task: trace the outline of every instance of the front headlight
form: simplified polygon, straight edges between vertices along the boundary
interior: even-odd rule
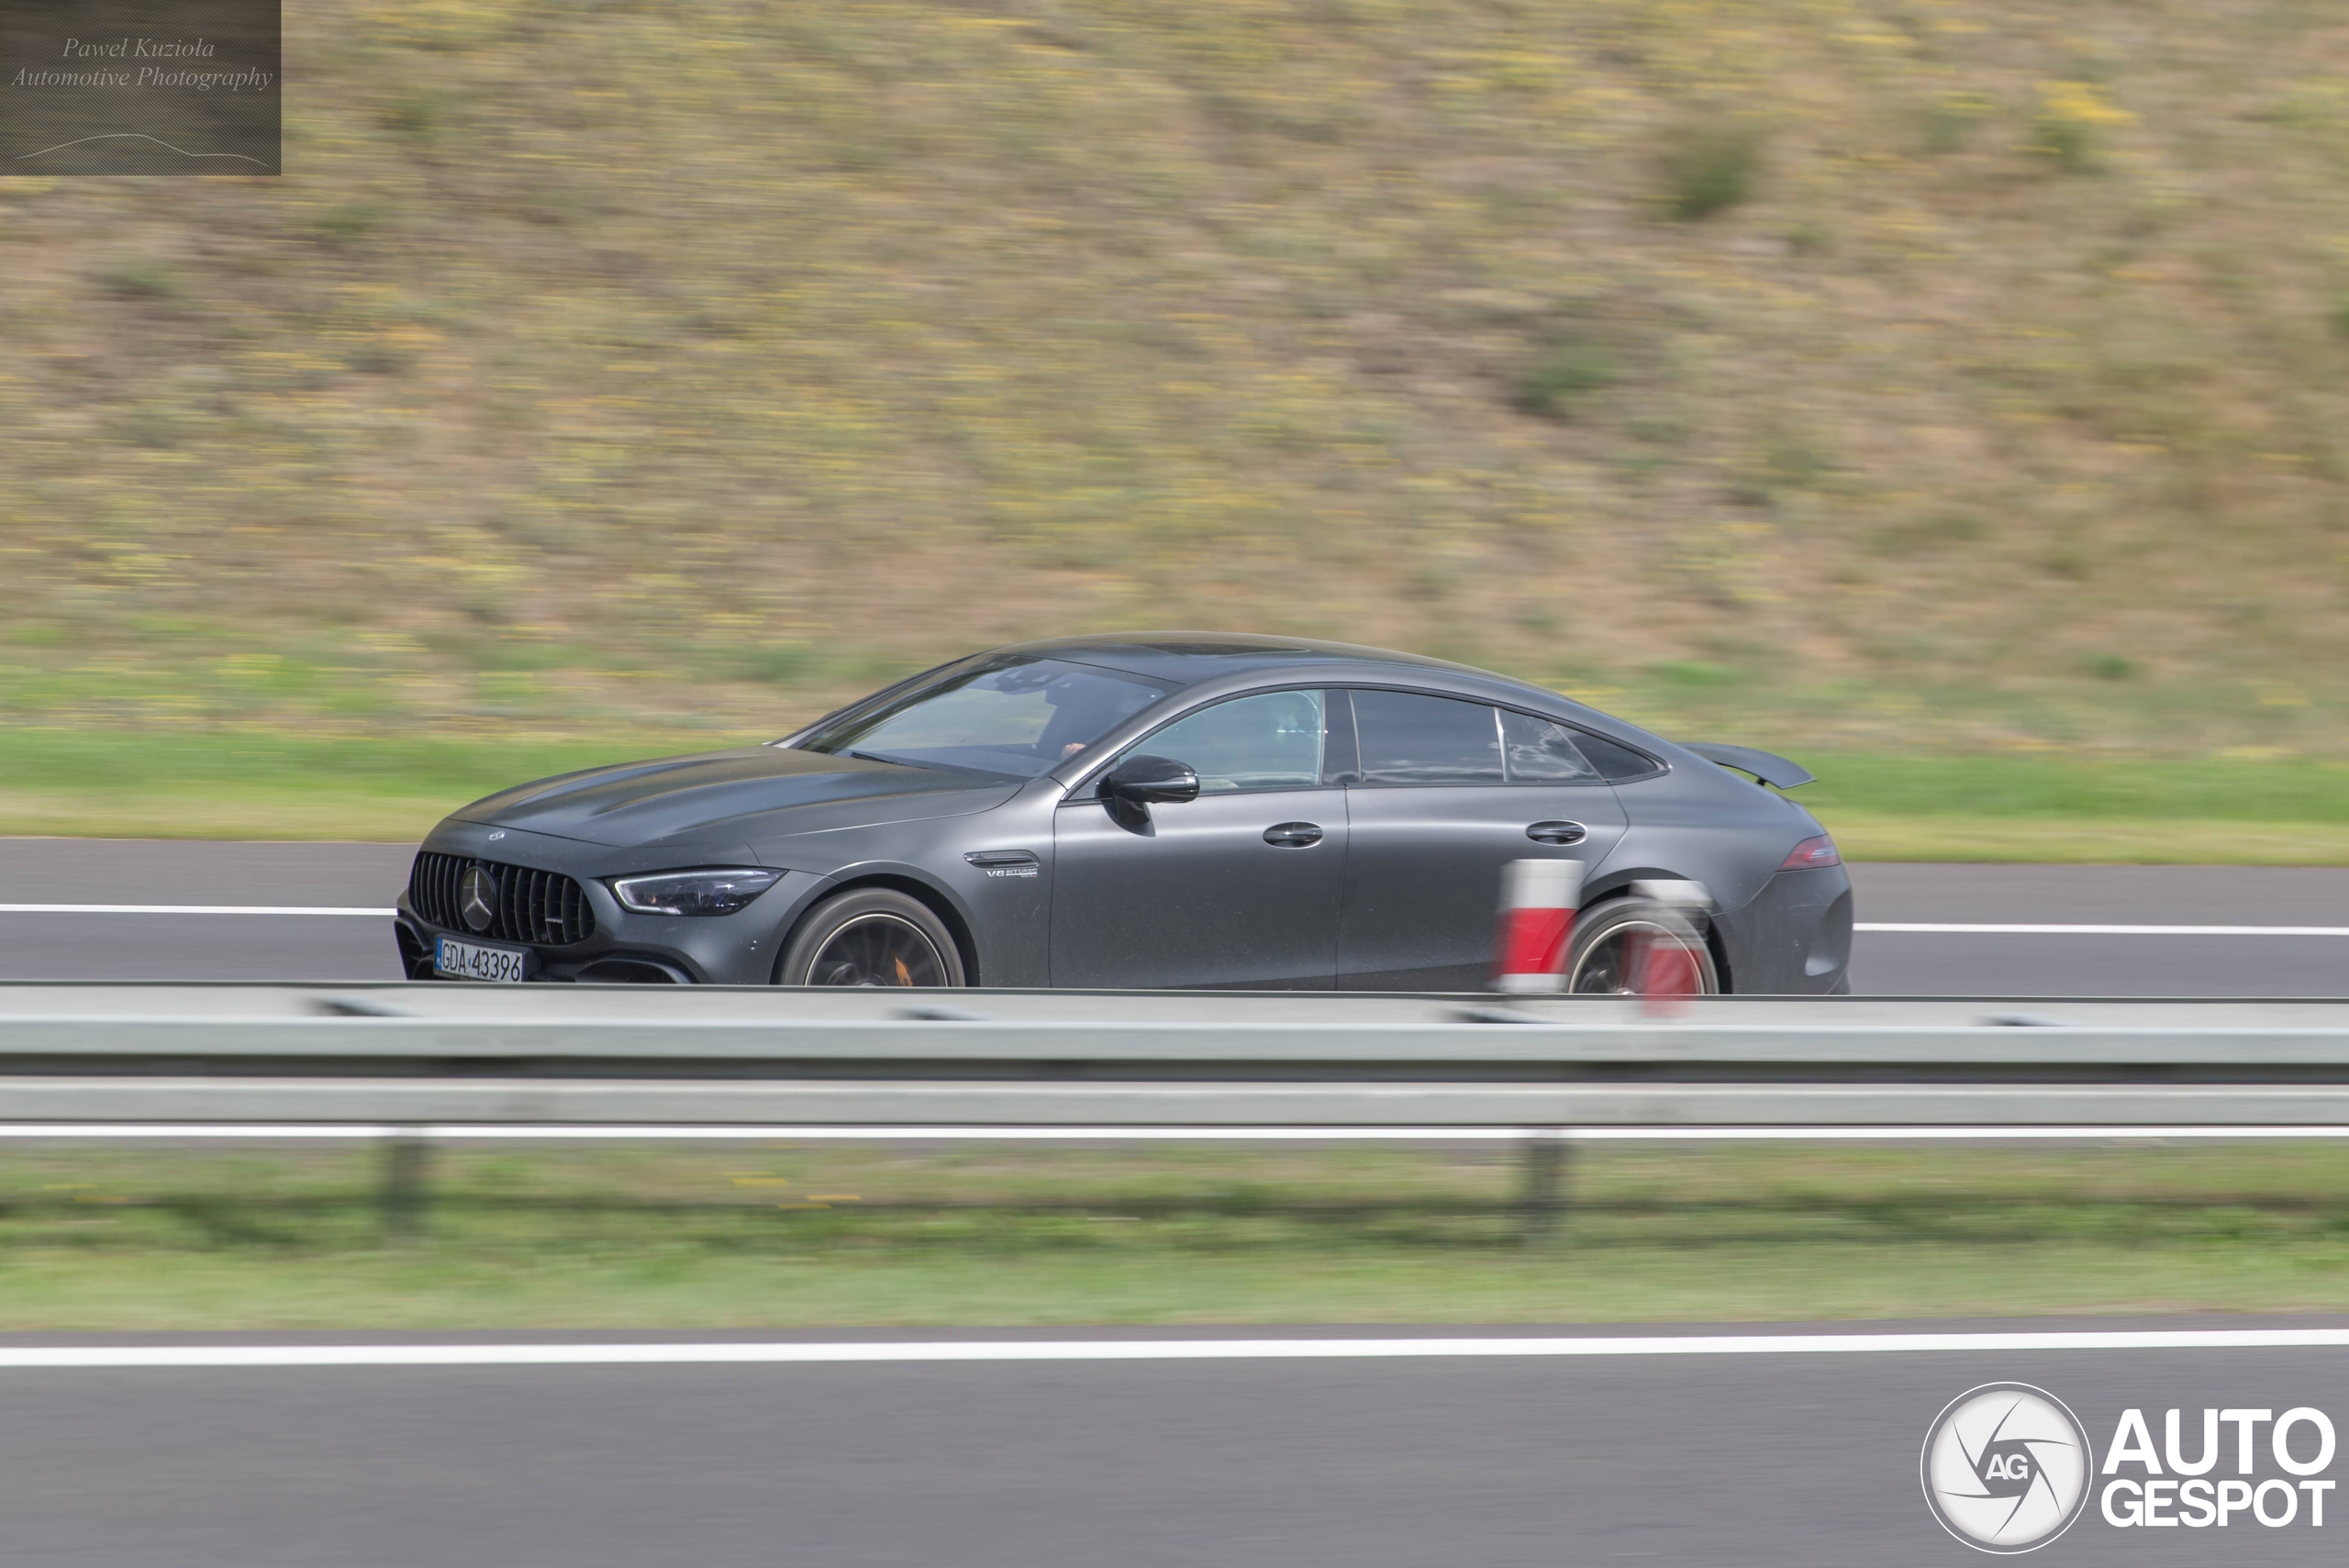
[[[737,912],[783,878],[784,872],[763,869],[712,869],[614,879],[611,886],[623,906],[633,912],[665,915],[719,916]]]

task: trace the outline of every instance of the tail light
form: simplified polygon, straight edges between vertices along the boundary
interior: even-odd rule
[[[1826,868],[1842,864],[1840,854],[1831,837],[1823,834],[1801,840],[1787,856],[1778,869],[1784,871]]]

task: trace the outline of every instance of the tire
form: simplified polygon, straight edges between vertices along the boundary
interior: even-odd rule
[[[1631,995],[1628,976],[1622,973],[1631,940],[1667,940],[1677,943],[1694,956],[1698,994],[1714,995],[1721,991],[1718,969],[1701,929],[1684,912],[1670,906],[1631,897],[1604,902],[1577,918],[1564,966],[1567,993]]]
[[[841,894],[819,906],[803,920],[775,968],[778,984],[878,986],[960,987],[966,982],[958,945],[939,917],[918,900],[888,889],[870,888]]]

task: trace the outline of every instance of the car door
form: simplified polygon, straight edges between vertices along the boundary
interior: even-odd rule
[[[1055,812],[1051,977],[1056,986],[1327,988],[1334,984],[1340,898],[1347,841],[1346,791],[1323,780],[1328,733],[1327,695],[1320,691],[1294,689],[1235,696],[1187,715],[1130,746],[1121,755],[1153,754],[1187,763],[1200,775],[1200,795],[1191,802],[1153,805],[1132,827],[1120,822],[1090,790],[1062,803]]]
[[[1625,833],[1625,816],[1611,789],[1582,753],[1572,730],[1553,721],[1487,704],[1429,694],[1364,688],[1349,694],[1359,757],[1347,791],[1349,840],[1337,983],[1345,989],[1481,990],[1489,981],[1503,866],[1511,860],[1561,858],[1599,865]]]

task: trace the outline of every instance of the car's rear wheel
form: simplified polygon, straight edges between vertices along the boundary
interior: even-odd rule
[[[796,985],[912,987],[959,986],[965,983],[960,955],[953,939],[938,917],[918,900],[892,890],[874,888],[843,894],[818,906],[799,927],[777,967],[777,983]]]
[[[1564,965],[1567,991],[1577,994],[1628,995],[1639,993],[1642,951],[1668,943],[1688,954],[1696,992],[1710,995],[1721,990],[1719,973],[1704,935],[1684,913],[1667,905],[1633,898],[1606,902],[1578,918]]]

